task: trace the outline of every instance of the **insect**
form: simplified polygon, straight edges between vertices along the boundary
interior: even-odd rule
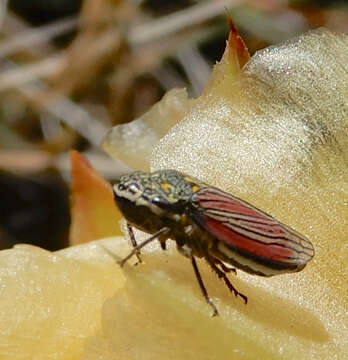
[[[225,283],[229,290],[247,302],[247,297],[236,289],[227,277],[227,273],[237,271],[225,264],[231,265],[248,273],[267,277],[284,273],[301,271],[314,255],[314,248],[310,241],[302,235],[246,202],[236,197],[175,170],[161,170],[149,173],[138,171],[121,177],[119,182],[113,186],[115,202],[126,219],[133,249],[118,265],[123,266],[129,258],[136,255],[140,263],[140,249],[157,238],[164,251],[168,239],[174,240],[180,253],[190,259],[203,296],[213,311],[212,316],[218,315],[218,310],[209,296],[198,269],[196,258],[204,258],[212,269]],[[153,235],[138,245],[131,226]]]

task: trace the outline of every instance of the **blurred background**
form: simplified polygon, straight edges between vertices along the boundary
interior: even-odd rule
[[[260,49],[280,42],[313,28],[324,26],[333,30],[348,33],[348,1],[344,0],[204,0],[25,0],[0,0],[0,249],[11,247],[17,243],[30,243],[52,250],[67,246],[70,220],[69,209],[69,150],[76,149],[83,152],[102,175],[111,181],[127,170],[125,165],[110,158],[100,149],[100,142],[107,129],[117,124],[128,122],[143,114],[172,87],[187,87],[190,97],[197,97],[208,78],[213,64],[221,58],[228,34],[227,15],[232,17],[247,45],[251,54]]]

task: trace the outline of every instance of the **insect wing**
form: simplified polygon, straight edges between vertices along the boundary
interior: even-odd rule
[[[312,244],[306,238],[287,226],[280,223],[272,217],[268,215],[242,200],[237,198],[214,187],[207,187],[200,190],[192,196],[191,201],[194,208],[192,216],[196,222],[217,239],[223,242],[227,247],[243,256],[249,257],[258,260],[264,264],[275,265],[279,266],[286,270],[287,263],[290,269],[303,268],[306,263],[314,256],[314,250]]]

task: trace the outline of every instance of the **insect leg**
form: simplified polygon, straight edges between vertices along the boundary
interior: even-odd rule
[[[219,278],[223,279],[226,285],[230,291],[234,293],[236,297],[239,296],[244,300],[245,304],[247,304],[248,298],[243,294],[237,291],[237,290],[232,284],[229,280],[225,272],[221,271],[214,263],[216,259],[207,258],[207,260],[213,271],[215,271]]]
[[[161,235],[167,234],[170,230],[169,228],[165,227],[155,233],[149,238],[145,240],[141,243],[135,246],[131,252],[124,258],[122,260],[118,261],[118,264],[122,267],[127,261],[127,260],[131,258],[132,256],[137,254],[141,248],[145,246],[157,238]]]
[[[232,272],[236,274],[237,272],[235,268],[231,268],[226,266],[223,262],[216,258],[214,258],[214,260],[215,264],[219,265],[221,268],[223,272],[228,273]]]
[[[134,249],[137,245],[137,244],[133,230],[130,224],[127,221],[127,228],[131,242],[131,243]],[[138,260],[136,264],[134,265],[137,265],[141,263],[142,261],[140,257],[140,251],[136,251],[138,252],[135,254]]]
[[[213,311],[212,317],[218,315],[218,311],[215,305],[212,300],[208,295],[207,291],[201,277],[196,261],[193,255],[191,253],[191,262],[198,282],[202,293],[207,303],[212,307]]]

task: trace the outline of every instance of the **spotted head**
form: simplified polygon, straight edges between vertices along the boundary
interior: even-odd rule
[[[197,190],[198,185],[191,181],[183,174],[175,170],[160,170],[150,173],[137,171],[121,177],[119,181],[113,187],[114,195],[116,203],[128,222],[146,231],[150,231],[140,224],[145,222],[160,223],[158,226],[164,226],[162,222],[178,219],[185,210],[188,201],[192,195]],[[151,225],[146,225],[147,228]]]

